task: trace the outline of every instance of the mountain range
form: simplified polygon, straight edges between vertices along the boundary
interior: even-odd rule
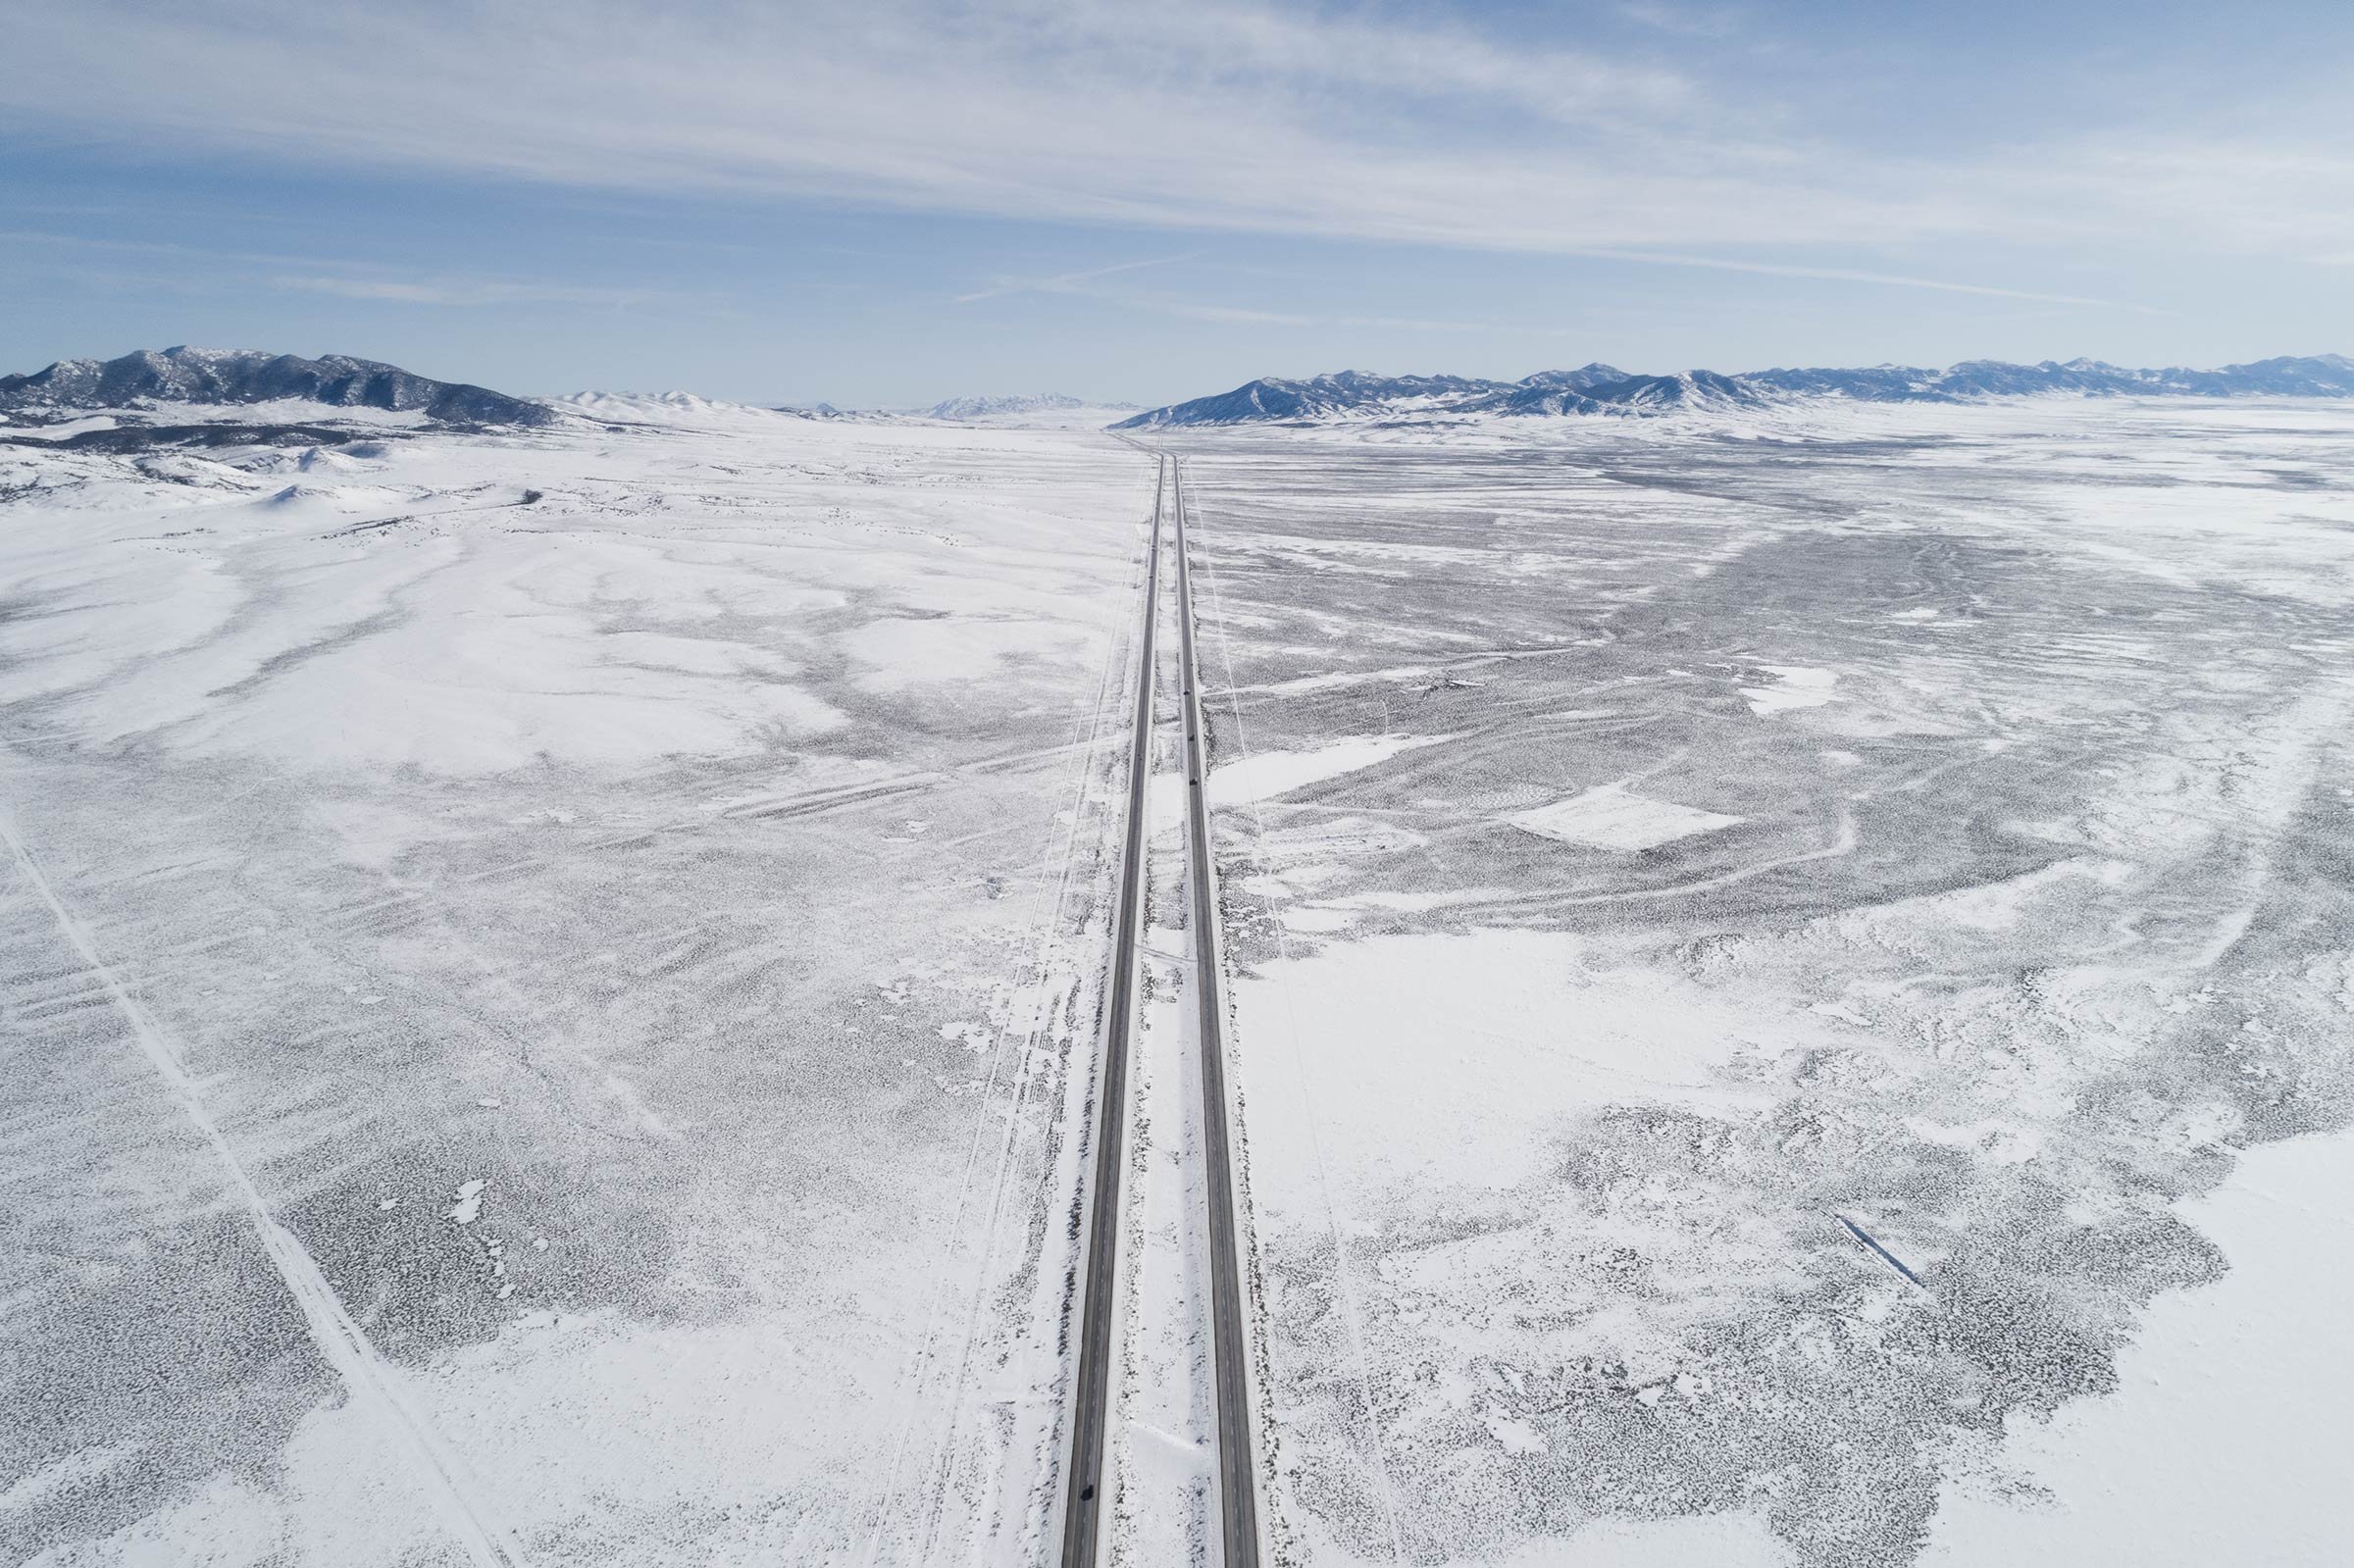
[[[1781,368],[1732,375],[1697,370],[1668,375],[1637,375],[1600,362],[1507,381],[1450,376],[1383,376],[1348,371],[1302,379],[1264,378],[1224,392],[1140,413],[1111,428],[1411,421],[1461,416],[1656,415],[1683,411],[1743,410],[1826,398],[1870,402],[1960,402],[2019,396],[2354,397],[2354,357],[2326,355],[2275,358],[2212,369],[2128,369],[2087,359],[2027,365],[1976,359],[1948,367]],[[81,412],[187,404],[240,405],[291,400],[340,407],[418,412],[446,424],[545,426],[566,416],[550,403],[423,377],[388,364],[335,354],[312,359],[253,350],[213,350],[181,346],[105,360],[66,359],[29,375],[0,376],[0,418],[29,424],[68,419]],[[1102,406],[1056,394],[950,398],[926,411],[932,419],[970,420]]]
[[[1114,409],[1133,408],[1138,405],[1093,403],[1070,395],[1049,393],[954,397],[935,404],[925,411],[931,418],[948,421],[959,421],[1096,407]]]
[[[334,354],[315,359],[250,350],[214,350],[183,346],[157,351],[138,351],[110,360],[77,359],[60,361],[32,374],[0,377],[0,414],[32,422],[92,410],[132,408],[153,404],[252,404],[290,399],[340,407],[422,412],[430,419],[452,424],[539,426],[559,418],[547,405],[469,384],[438,381],[386,364]]]
[[[1698,370],[1669,375],[1636,375],[1597,362],[1572,371],[1546,371],[1511,382],[1447,376],[1380,376],[1349,371],[1302,379],[1266,378],[1222,393],[1147,411],[1112,428],[1133,429],[1258,423],[1308,424],[1350,421],[1404,421],[1457,415],[1557,416],[1575,414],[1635,416],[1686,411],[1757,408],[1826,396],[1872,402],[1958,402],[2034,394],[2232,397],[2237,396],[2354,397],[2354,358],[2328,355],[2276,358],[2214,369],[2128,369],[2087,359],[2025,365],[1980,359],[1938,370],[1911,367],[1775,369],[1733,375]]]

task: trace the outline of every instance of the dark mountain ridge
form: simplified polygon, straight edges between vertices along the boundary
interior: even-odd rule
[[[1114,429],[1254,423],[1317,423],[1341,420],[1400,420],[1461,415],[1558,416],[1575,414],[1641,416],[1685,410],[1756,408],[1830,396],[1869,402],[1960,402],[2029,395],[2354,397],[2354,358],[2329,354],[2277,358],[2210,370],[2123,368],[2087,359],[2027,365],[1981,360],[1936,369],[1898,366],[1775,369],[1733,375],[1698,370],[1663,376],[1637,376],[1598,363],[1573,371],[1542,371],[1515,382],[1439,376],[1383,377],[1349,371],[1301,379],[1262,378],[1226,392],[1144,412]]]
[[[387,364],[333,354],[315,359],[250,350],[212,350],[182,346],[157,351],[138,351],[106,361],[79,359],[60,361],[32,374],[0,377],[0,413],[28,424],[71,417],[77,413],[164,404],[249,404],[294,399],[339,407],[421,412],[433,420],[455,424],[542,426],[559,418],[547,405],[470,384],[438,381]]]

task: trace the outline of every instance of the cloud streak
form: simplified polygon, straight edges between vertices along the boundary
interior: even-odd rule
[[[999,278],[984,288],[955,296],[955,303],[969,303],[1019,293],[1084,293],[1096,279],[1142,270],[1175,265],[1195,259],[1197,252],[1140,260],[1028,279]]]
[[[2073,290],[1923,276],[1869,263],[1892,248],[1988,241],[2052,256],[2095,238],[2303,259],[2354,251],[2354,140],[2328,132],[2264,145],[2218,139],[2185,123],[2170,137],[2080,137],[2041,146],[1954,145],[1891,155],[1741,84],[1657,63],[1488,35],[1469,24],[1223,2],[1157,12],[1091,0],[770,6],[723,0],[681,11],[644,0],[484,0],[458,7],[321,7],[308,0],[228,0],[196,9],[149,0],[83,0],[14,17],[0,67],[0,118],[21,137],[59,130],[150,150],[158,140],[298,161],[642,191],[809,198],[889,208],[1205,232],[1284,234],[1607,259],[2101,307],[2117,303]],[[1000,280],[971,295],[1055,290],[1051,280]],[[1663,25],[1712,14],[1639,8]]]
[[[1320,319],[1299,314],[1130,292],[1103,286],[1100,279],[1145,270],[1172,266],[1195,259],[1196,252],[1179,255],[1139,260],[1029,279],[999,278],[985,288],[954,296],[954,302],[960,305],[1019,294],[1037,294],[1078,297],[1128,311],[1213,324],[1304,327],[1317,324]]]
[[[360,301],[448,307],[471,307],[520,303],[546,303],[619,307],[642,303],[655,296],[648,290],[594,288],[528,281],[398,278],[334,274],[281,275],[270,278],[272,285]]]
[[[1868,284],[2128,311],[2155,316],[2172,316],[2175,312],[2130,302],[2088,296],[2019,289],[1923,277],[1851,269],[1769,263],[1742,259],[1611,249],[1599,249],[1576,252],[1592,258],[1643,264]]]
[[[154,241],[111,239],[35,229],[0,229],[0,242],[52,252],[83,277],[91,276],[92,258],[144,258],[148,270],[138,273],[114,272],[110,276],[144,286],[190,292],[258,285],[366,302],[460,308],[515,304],[555,304],[620,308],[687,298],[675,290],[604,287],[531,278],[491,277],[475,274],[416,274],[357,266],[343,260]]]

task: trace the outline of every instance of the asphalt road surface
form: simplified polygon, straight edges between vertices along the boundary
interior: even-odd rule
[[[1100,1545],[1105,1440],[1113,1354],[1120,1198],[1127,1120],[1128,1073],[1141,905],[1153,698],[1163,483],[1156,480],[1155,509],[1147,575],[1129,771],[1129,799],[1120,876],[1101,1076],[1097,1102],[1096,1149],[1089,1197],[1072,1430],[1061,1556],[1063,1568],[1093,1568]]]
[[[1254,1460],[1249,1417],[1249,1356],[1231,1165],[1223,1048],[1225,1012],[1218,937],[1218,913],[1205,787],[1208,768],[1198,683],[1199,665],[1186,537],[1182,469],[1174,475],[1179,620],[1183,682],[1192,922],[1197,943],[1197,995],[1203,1102],[1203,1143],[1208,1195],[1213,1360],[1217,1401],[1218,1451],[1217,1468],[1225,1568],[1255,1568],[1259,1560]]]

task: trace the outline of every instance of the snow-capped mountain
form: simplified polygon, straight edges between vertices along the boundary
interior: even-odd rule
[[[1346,371],[1305,379],[1262,379],[1225,392],[1145,412],[1115,428],[1345,421],[1396,421],[1460,415],[1559,416],[1570,414],[1638,415],[1758,407],[1817,396],[1864,401],[1963,401],[2021,395],[2353,396],[2354,359],[2332,354],[2270,359],[2212,370],[2122,368],[2086,359],[2029,365],[1974,360],[1940,370],[1910,367],[1774,369],[1735,376],[1701,370],[1663,376],[1637,376],[1598,363],[1573,371],[1543,371],[1514,383],[1443,376],[1384,377]]]
[[[965,420],[1002,415],[1084,407],[1083,400],[1063,394],[1031,394],[959,396],[944,400],[925,410],[929,417],[945,420]]]
[[[1124,429],[1181,425],[1316,421],[1373,413],[1393,417],[1468,409],[1488,397],[1511,391],[1509,384],[1452,377],[1383,377],[1346,370],[1302,380],[1270,378],[1251,381],[1229,392],[1145,412],[1113,428]]]
[[[550,399],[552,406],[600,423],[632,425],[693,425],[729,418],[771,418],[784,411],[706,397],[699,394],[676,389],[651,393],[586,390]]]
[[[456,424],[545,425],[557,417],[547,405],[470,384],[439,381],[386,364],[334,354],[314,359],[251,350],[215,350],[183,346],[157,351],[138,351],[110,360],[76,359],[57,362],[33,374],[0,377],[0,415],[29,423],[92,410],[139,408],[159,404],[249,404],[292,400],[340,407],[420,413],[433,420]]]
[[[1064,394],[1032,394],[963,396],[943,400],[925,411],[931,418],[952,421],[963,421],[1089,408],[1123,409],[1137,407],[1133,404],[1098,403]]]

